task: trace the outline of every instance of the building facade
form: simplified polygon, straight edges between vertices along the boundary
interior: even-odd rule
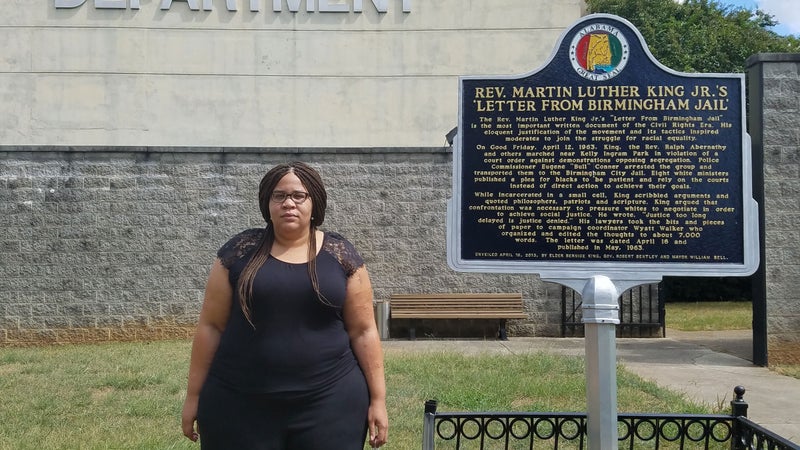
[[[343,233],[359,248],[369,266],[378,302],[400,292],[523,292],[531,320],[519,322],[510,332],[531,335],[558,335],[561,287],[541,282],[536,276],[455,273],[446,266],[445,209],[450,193],[452,154],[444,136],[457,125],[458,76],[465,75],[519,74],[543,66],[564,29],[584,13],[582,1],[506,0],[486,2],[395,0],[52,0],[35,3],[13,0],[0,3],[0,35],[6,44],[0,59],[0,223],[4,232],[0,243],[0,341],[6,344],[181,337],[191,334],[201,305],[205,279],[217,248],[241,229],[263,226],[256,202],[258,181],[274,163],[303,159],[319,168],[329,188],[330,212],[323,227]]]
[[[552,336],[560,335],[562,287],[529,275],[456,273],[447,266],[445,209],[451,193],[452,154],[446,136],[457,124],[459,75],[513,75],[531,72],[546,63],[563,31],[585,13],[582,0],[535,1],[389,0],[49,0],[41,2],[6,0],[0,3],[0,37],[6,44],[0,55],[0,324],[0,345],[182,337],[190,336],[201,305],[206,275],[218,247],[241,229],[262,226],[256,198],[259,179],[275,163],[301,159],[319,168],[329,189],[330,209],[324,228],[341,232],[361,250],[371,274],[377,302],[386,301],[392,293],[439,292],[522,292],[530,319],[512,324],[511,335]],[[766,201],[765,289],[764,336],[769,332],[770,357],[792,354],[799,340],[791,283],[797,257],[791,222],[797,205],[796,127],[789,121],[796,116],[796,60],[756,63],[762,98],[752,99],[754,73],[748,73],[752,107],[762,108],[763,151]]]

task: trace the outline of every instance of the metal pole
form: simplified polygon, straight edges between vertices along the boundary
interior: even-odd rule
[[[615,342],[616,326],[619,322],[618,292],[613,282],[605,276],[594,276],[586,284],[582,293],[582,306],[585,335],[588,443],[590,450],[616,450],[618,446],[617,411],[616,352]]]
[[[386,340],[390,338],[389,331],[389,311],[390,305],[388,301],[377,301],[376,304],[376,320],[379,333],[381,340]]]

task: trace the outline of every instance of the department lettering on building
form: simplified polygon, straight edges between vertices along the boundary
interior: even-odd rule
[[[379,13],[386,13],[390,11],[390,5],[397,5],[403,13],[411,13],[411,0],[263,0],[234,0],[160,0],[159,5],[160,10],[170,10],[174,4],[182,4],[194,11],[210,11],[214,9],[214,5],[223,3],[226,10],[232,12],[238,11],[240,6],[248,8],[252,12],[259,12],[271,3],[272,11],[278,13],[286,11],[296,13],[300,11],[326,13],[361,13],[365,11],[365,4],[367,9],[373,9]],[[140,9],[141,0],[54,0],[54,5],[56,9],[77,8],[85,4],[90,5],[97,9],[127,9],[136,10]],[[305,3],[305,8],[300,7]]]

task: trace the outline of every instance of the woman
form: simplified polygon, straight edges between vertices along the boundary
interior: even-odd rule
[[[267,227],[243,231],[220,248],[207,281],[206,292],[192,348],[187,393],[182,415],[183,434],[195,442],[199,438],[203,449],[328,450],[361,450],[368,432],[370,446],[379,447],[387,441],[388,424],[382,351],[373,312],[371,283],[361,257],[347,240],[335,233],[318,230],[324,219],[328,197],[319,174],[306,164],[297,162],[274,167],[261,179],[258,202]]]

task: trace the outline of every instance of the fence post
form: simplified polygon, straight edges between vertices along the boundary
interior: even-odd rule
[[[437,407],[437,400],[427,400],[425,403],[423,426],[423,435],[422,450],[434,450],[435,424],[435,415]]]
[[[731,415],[734,417],[732,421],[731,450],[744,450],[748,448],[748,438],[745,434],[743,428],[738,419],[740,417],[747,417],[748,404],[743,400],[743,396],[746,390],[743,386],[736,386],[734,389],[734,399],[730,402],[731,406]]]

